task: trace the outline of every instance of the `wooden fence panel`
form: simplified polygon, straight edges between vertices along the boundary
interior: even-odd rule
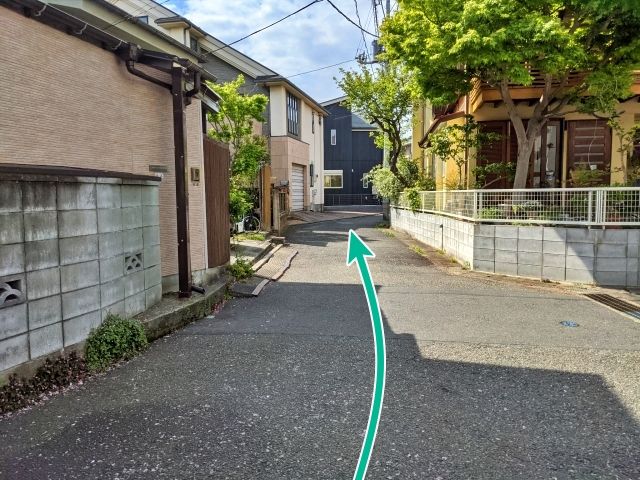
[[[229,183],[230,153],[227,145],[205,138],[204,143],[204,172],[206,211],[207,234],[208,268],[218,267],[227,263],[230,258],[230,234],[229,203]]]

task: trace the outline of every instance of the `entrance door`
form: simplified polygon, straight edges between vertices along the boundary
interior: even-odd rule
[[[567,165],[570,172],[575,169],[580,168],[592,170],[596,170],[601,172],[601,182],[607,185],[610,181],[611,153],[611,130],[605,120],[578,120],[568,122],[568,132]]]
[[[552,188],[560,186],[562,177],[560,156],[562,151],[561,146],[561,124],[559,120],[553,120],[548,122],[546,127],[542,130],[541,135],[537,137],[534,148],[532,167],[530,173],[530,180],[532,188]]]
[[[292,211],[300,211],[304,209],[304,166],[292,165],[291,198],[291,207]]]

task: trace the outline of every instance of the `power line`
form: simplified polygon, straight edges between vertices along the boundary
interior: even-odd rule
[[[371,22],[372,17],[373,13],[373,7],[370,7],[368,15],[366,21],[365,19],[364,28],[366,29]],[[355,55],[357,59],[361,46],[364,41],[365,45],[362,45],[366,47],[366,41],[363,34],[362,40],[360,41],[359,41],[357,49]]]
[[[348,21],[363,32],[368,34],[374,37],[379,38],[379,36],[368,31],[363,28],[352,20],[343,12],[330,0],[326,0],[336,11]]]
[[[226,43],[222,46],[208,53],[210,54],[218,52],[218,51],[240,42],[275,25],[297,14],[315,4],[324,1],[322,0],[315,0],[295,11],[276,21],[249,34],[241,38],[230,43]]]
[[[355,9],[357,20],[358,18],[358,23],[360,30],[360,31],[364,45],[365,50],[367,54],[367,56],[369,56],[369,52],[362,23],[360,18],[358,6],[358,0],[354,0]]]
[[[355,59],[349,59],[351,60],[347,60],[330,65],[325,66],[321,67],[311,70],[299,73],[297,73],[293,75],[285,76],[284,78],[290,79],[291,78],[323,70],[355,61]]]

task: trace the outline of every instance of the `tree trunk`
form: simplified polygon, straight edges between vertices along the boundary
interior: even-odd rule
[[[528,134],[524,142],[521,142],[518,138],[518,150],[516,170],[513,187],[515,189],[519,189],[526,188],[527,179],[529,173],[530,161],[535,141],[535,136],[530,139]]]

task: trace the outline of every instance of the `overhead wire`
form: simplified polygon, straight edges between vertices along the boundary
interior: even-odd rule
[[[332,7],[333,8],[343,17],[349,22],[364,32],[374,37],[379,38],[379,35],[371,33],[360,26],[349,17],[341,10],[330,0],[326,0]]]
[[[298,73],[291,75],[282,77],[288,79],[299,76],[319,71],[323,70],[348,63],[356,61],[356,59],[351,59],[329,65]]]
[[[367,44],[363,27],[359,13],[358,2],[358,0],[353,0],[354,2],[355,7],[355,11],[358,22],[358,26],[359,26],[362,39],[367,56],[368,58],[369,56],[369,50]]]
[[[222,46],[208,53],[209,54],[215,53],[223,49],[238,43],[254,35],[274,26],[275,25],[299,13],[317,3],[324,1],[325,0],[313,0],[313,1],[293,12],[266,26],[261,28],[230,43],[226,43]]]

